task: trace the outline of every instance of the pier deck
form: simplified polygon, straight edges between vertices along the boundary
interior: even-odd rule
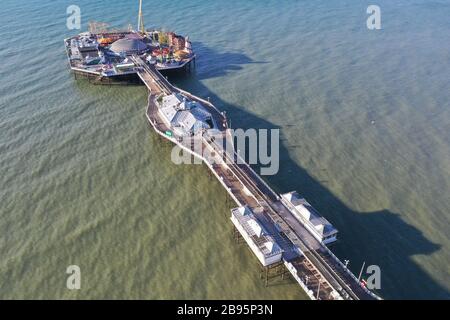
[[[147,65],[144,61],[137,56],[132,56],[132,60],[135,64],[138,75],[150,91],[146,113],[147,119],[157,133],[203,161],[227,191],[238,206],[247,206],[251,208],[258,220],[276,241],[283,251],[283,263],[296,280],[312,299],[380,299],[375,295],[361,286],[356,278],[328,248],[317,240],[295,217],[289,209],[280,201],[280,196],[271,189],[252,169],[246,162],[237,162],[238,156],[235,152],[230,156],[223,150],[223,146],[218,144],[206,134],[199,134],[193,138],[201,145],[201,152],[185,146],[179,142],[181,137],[174,135],[168,136],[166,132],[172,129],[161,119],[155,99],[161,95],[168,95],[178,91],[192,99],[201,102],[211,113],[219,129],[220,134],[229,139],[225,116],[209,102],[199,98],[172,85],[152,66]],[[206,149],[210,155],[207,159],[203,156]]]

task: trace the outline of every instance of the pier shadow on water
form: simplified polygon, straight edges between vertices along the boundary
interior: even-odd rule
[[[252,64],[262,64],[269,63],[266,61],[253,61],[246,55],[240,52],[222,53],[216,51],[206,46],[199,42],[193,42],[193,47],[195,50],[198,62],[196,65],[193,73],[189,74],[180,71],[164,72],[170,79],[175,81],[179,85],[192,86],[197,87],[198,81],[214,78],[226,76],[228,73],[238,71],[242,69],[243,65]]]
[[[340,241],[330,248],[339,258],[351,260],[350,269],[358,276],[363,261],[368,265],[379,265],[381,269],[381,290],[375,291],[385,299],[450,299],[450,293],[427,273],[411,258],[415,255],[429,255],[440,249],[441,245],[430,242],[418,229],[404,221],[400,215],[384,209],[373,212],[360,212],[352,210],[331,192],[323,183],[318,181],[292,159],[281,129],[280,158],[280,170],[276,175],[263,177],[277,192],[287,192],[296,190],[302,195],[340,231]],[[199,43],[193,43],[199,57],[196,70],[190,74],[168,74],[169,79],[176,85],[201,97],[209,97],[216,107],[227,112],[228,117],[233,120],[233,128],[283,129],[249,112],[241,106],[227,103],[208,89],[200,80],[223,76],[229,72],[242,69],[243,65],[262,62],[255,62],[242,53],[219,53]]]
[[[241,70],[243,65],[252,64],[261,64],[268,63],[265,61],[253,61],[246,55],[240,52],[221,53],[203,45],[199,42],[194,42],[193,44],[197,57],[200,62],[197,66],[194,78],[197,80],[203,80],[211,78],[226,76],[229,72]],[[190,77],[186,80],[189,81]]]

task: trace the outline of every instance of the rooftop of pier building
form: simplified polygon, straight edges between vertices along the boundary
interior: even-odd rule
[[[231,210],[231,220],[260,261],[263,266],[267,266],[277,262],[281,261],[282,253],[283,251],[270,234],[265,229],[255,216],[252,210],[246,206],[236,208]]]
[[[211,114],[198,102],[189,100],[184,96],[178,93],[173,93],[173,94],[162,97],[160,104],[160,112],[167,123],[172,127],[176,134],[183,135],[196,134],[199,130],[206,129],[210,129],[214,127]]]
[[[281,195],[284,200],[291,204],[300,215],[300,217],[307,221],[313,226],[315,231],[319,234],[321,238],[325,238],[334,236],[339,232],[326,218],[322,217],[318,211],[302,197],[296,191],[292,191]]]

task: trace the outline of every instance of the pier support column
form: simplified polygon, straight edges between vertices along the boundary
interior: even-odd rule
[[[233,226],[233,238],[237,244],[240,244],[241,242],[241,238],[242,238],[240,233],[237,229],[237,228]]]
[[[267,287],[269,283],[269,280],[276,277],[281,276],[281,279],[284,280],[284,276],[287,271],[282,262],[280,260],[280,262],[264,267],[263,265],[260,270],[260,279],[264,279],[265,286]]]
[[[266,266],[265,282],[265,287],[269,286],[268,285],[269,275],[269,270]]]

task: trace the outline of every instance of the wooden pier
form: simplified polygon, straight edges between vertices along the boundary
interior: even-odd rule
[[[161,117],[155,101],[157,97],[178,92],[200,103],[208,109],[219,128],[218,133],[225,141],[232,142],[225,115],[209,102],[197,97],[174,86],[152,66],[147,64],[138,56],[134,56],[130,58],[135,64],[138,75],[149,91],[149,97],[146,112],[146,117],[156,133],[203,161],[239,207],[247,206],[253,211],[255,216],[276,241],[283,251],[282,262],[285,268],[306,292],[311,299],[335,299],[339,300],[380,299],[379,297],[360,285],[359,281],[329,249],[315,238],[280,200],[280,196],[272,190],[264,180],[246,163],[241,159],[237,162],[239,155],[233,151],[231,155],[224,151],[225,146],[217,143],[215,139],[206,133],[197,135],[193,138],[201,147],[201,151],[190,148],[180,143],[181,137],[166,134],[170,129]],[[270,268],[266,270],[265,278],[267,283],[271,275]],[[205,154],[210,155],[206,159]]]

